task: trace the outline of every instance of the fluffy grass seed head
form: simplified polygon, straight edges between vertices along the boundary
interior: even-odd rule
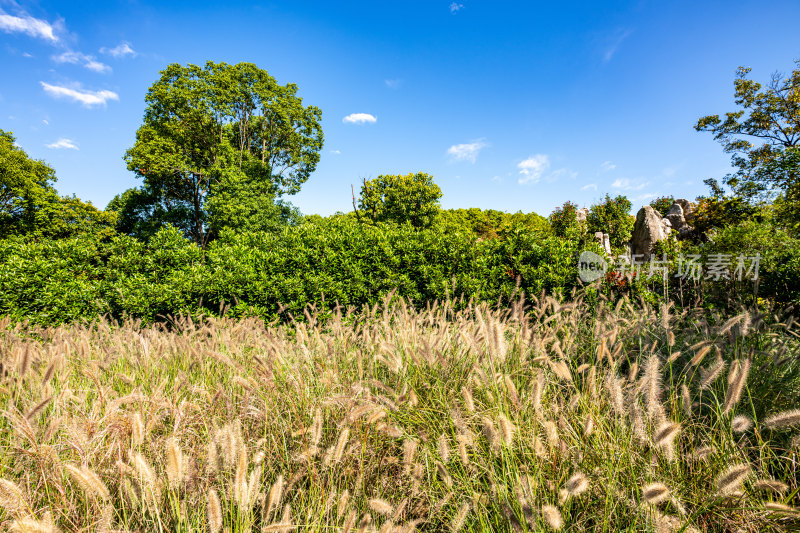
[[[558,508],[552,505],[544,505],[541,511],[543,516],[545,520],[548,525],[552,530],[557,531],[561,530],[563,526],[563,519],[561,514]]]
[[[767,418],[765,420],[763,425],[769,429],[777,429],[797,426],[800,425],[800,409],[795,409],[778,413]]]
[[[589,480],[583,473],[577,472],[567,480],[565,488],[569,496],[574,497],[579,495],[587,491],[589,487]]]
[[[733,432],[738,433],[742,433],[746,432],[753,427],[753,421],[748,417],[744,415],[738,415],[733,418],[731,422],[731,428]]]
[[[377,513],[386,516],[392,515],[394,511],[394,507],[389,503],[385,500],[378,498],[370,499],[368,503],[370,508]]]
[[[463,527],[465,523],[470,510],[470,505],[467,501],[460,506],[458,511],[452,520],[450,529],[451,533],[458,533]]]
[[[729,495],[737,491],[743,481],[747,478],[751,471],[750,465],[742,463],[733,465],[726,469],[723,473],[718,476],[716,481],[717,491],[722,495]]]
[[[220,500],[216,489],[211,488],[208,493],[207,500],[207,516],[210,533],[219,533],[222,528],[223,521],[222,516],[222,512]]]
[[[6,479],[0,479],[0,506],[7,510],[11,515],[17,515],[28,508],[27,500],[23,492],[18,485],[11,481]]]
[[[652,483],[642,487],[642,493],[645,500],[646,501],[651,504],[657,504],[667,500],[670,496],[670,491],[663,483]]]

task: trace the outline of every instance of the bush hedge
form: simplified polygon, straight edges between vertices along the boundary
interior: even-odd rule
[[[115,318],[130,316],[150,321],[179,313],[217,312],[223,304],[235,315],[252,314],[272,319],[287,311],[297,316],[310,303],[327,308],[375,304],[393,290],[417,304],[453,296],[492,302],[513,298],[520,290],[528,294],[569,290],[577,284],[576,261],[579,243],[521,227],[508,232],[502,239],[479,240],[474,233],[436,227],[424,230],[393,224],[363,225],[349,217],[335,217],[285,228],[275,233],[228,234],[203,249],[184,239],[176,229],[163,229],[145,243],[124,235],[102,238],[88,235],[59,240],[27,240],[19,238],[0,241],[0,315],[43,324],[55,324],[84,319],[91,320],[103,313]]]

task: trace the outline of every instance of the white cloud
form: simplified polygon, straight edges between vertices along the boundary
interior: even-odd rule
[[[635,184],[629,179],[624,178],[622,179],[616,179],[611,185],[612,188],[624,190],[640,190],[644,188],[647,184],[646,182]]]
[[[519,173],[524,177],[519,178],[519,184],[537,183],[543,174],[550,166],[549,157],[544,154],[536,154],[521,162],[516,166],[520,169]]]
[[[581,190],[587,190],[592,189],[596,191],[598,190],[598,188],[597,184],[591,183],[592,184],[583,185],[585,186],[581,187]]]
[[[578,174],[577,172],[570,169],[565,168],[561,168],[556,170],[551,173],[546,177],[546,181],[550,182],[554,182],[562,179],[563,178],[573,179],[577,178]]]
[[[465,5],[454,2],[452,2],[449,6],[451,13],[455,13],[457,12],[464,7],[464,6]]]
[[[607,63],[611,60],[622,43],[632,32],[631,30],[623,29],[619,29],[612,35],[610,39],[610,44],[606,48],[603,57],[603,62]]]
[[[641,202],[651,200],[658,197],[658,195],[654,193],[646,193],[638,196],[634,198],[634,201]]]
[[[353,113],[346,116],[341,120],[345,123],[359,124],[368,123],[374,123],[378,120],[376,117],[370,114],[366,113]]]
[[[111,67],[98,61],[92,56],[72,51],[68,51],[52,57],[55,62],[59,63],[80,64],[86,68],[93,71],[102,73],[111,71]]]
[[[604,172],[608,172],[614,170],[617,166],[610,161],[604,161],[600,166],[601,170]]]
[[[118,94],[109,90],[93,91],[85,90],[78,88],[75,89],[61,86],[52,85],[45,82],[40,82],[45,92],[55,98],[67,98],[80,103],[86,107],[91,107],[97,105],[105,106],[109,100],[119,100]]]
[[[55,149],[66,149],[79,150],[78,146],[72,140],[65,138],[61,138],[53,143],[46,145],[46,148]]]
[[[393,89],[398,89],[403,81],[400,79],[387,79],[385,80],[384,80],[387,87]]]
[[[330,150],[331,155],[332,154],[336,154],[337,155],[341,154],[341,151],[339,150]]]
[[[108,48],[104,47],[99,50],[100,53],[111,55],[113,57],[118,59],[130,55],[136,57],[137,54],[128,42],[124,42],[113,48]]]
[[[9,15],[0,10],[0,30],[9,33],[23,33],[35,38],[40,38],[55,43],[60,40],[55,33],[56,28],[51,24],[43,20],[32,17],[26,14],[21,16],[15,16]]]
[[[455,160],[466,160],[475,163],[480,150],[489,145],[485,141],[479,140],[471,143],[461,144],[451,146],[447,151],[447,154],[451,156]]]

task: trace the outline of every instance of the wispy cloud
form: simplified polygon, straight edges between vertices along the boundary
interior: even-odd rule
[[[127,41],[122,43],[115,47],[111,48],[104,47],[99,50],[100,53],[110,55],[117,59],[125,57],[129,55],[135,58],[137,54]]]
[[[488,145],[484,140],[479,140],[469,143],[453,145],[447,150],[447,154],[450,155],[453,160],[460,161],[465,160],[475,164],[479,152]]]
[[[544,154],[536,154],[518,163],[519,174],[523,176],[518,179],[520,184],[534,184],[538,182],[543,174],[545,172],[549,169],[550,165],[549,157]]]
[[[103,73],[111,71],[111,67],[103,63],[98,61],[92,56],[78,52],[68,51],[58,55],[52,56],[53,60],[58,63],[80,64],[84,67],[95,72]]]
[[[398,89],[401,85],[403,80],[399,79],[387,79],[385,80],[384,81],[386,86],[391,89]]]
[[[345,123],[360,124],[369,123],[373,123],[377,122],[377,118],[371,114],[365,113],[353,113],[346,116],[341,120]]]
[[[43,39],[52,43],[58,42],[59,38],[56,34],[57,27],[54,25],[44,20],[35,18],[26,14],[21,14],[21,16],[15,16],[7,14],[0,9],[0,30],[9,33],[22,33],[35,38]]]
[[[577,172],[567,168],[560,168],[555,170],[545,177],[546,181],[553,182],[561,180],[565,178],[569,179],[573,179],[577,178],[578,174]]]
[[[639,202],[643,202],[654,199],[658,197],[658,195],[654,193],[644,193],[633,198],[634,201]]]
[[[452,2],[449,6],[451,13],[456,13],[464,7],[464,5],[456,2]]]
[[[611,185],[611,187],[616,189],[629,191],[640,190],[647,186],[647,182],[634,183],[632,180],[625,178],[621,178],[615,180]]]
[[[45,82],[40,82],[45,92],[55,98],[65,98],[82,104],[83,106],[88,107],[99,105],[105,106],[109,100],[119,100],[118,94],[108,90],[92,91],[79,88],[71,88],[62,86],[52,85]]]
[[[604,172],[609,172],[615,169],[616,165],[610,161],[604,161],[600,166],[601,170]]]
[[[596,191],[598,190],[598,188],[597,184],[591,183],[592,184],[583,185],[585,186],[581,187],[581,190],[587,190],[592,189]]]
[[[60,138],[53,143],[45,145],[48,149],[64,149],[79,150],[78,146],[76,145],[74,141],[67,138]]]
[[[603,62],[606,63],[611,60],[625,39],[631,35],[632,30],[626,29],[617,29],[610,37],[603,53]]]
[[[341,154],[341,151],[339,150],[330,150],[331,155],[332,154],[339,155]]]

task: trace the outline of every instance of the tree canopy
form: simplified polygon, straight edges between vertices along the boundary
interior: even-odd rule
[[[795,70],[787,77],[774,73],[766,87],[748,78],[751,68],[742,67],[738,69],[734,85],[735,102],[741,109],[723,115],[711,115],[700,118],[695,126],[696,130],[711,132],[722,145],[725,151],[732,154],[732,164],[737,170],[725,177],[724,182],[732,188],[734,194],[752,202],[757,202],[780,192],[797,197],[800,186],[800,60]]]
[[[430,227],[439,211],[439,201],[442,196],[441,188],[433,182],[433,177],[424,173],[410,173],[406,175],[381,175],[376,178],[364,181],[361,189],[358,208],[362,211],[365,216],[375,222],[393,222],[401,224],[408,224],[417,228],[423,228]]]
[[[323,144],[320,109],[313,106],[304,107],[295,84],[280,85],[266,71],[249,63],[229,64],[208,62],[203,66],[170,64],[150,88],[146,97],[147,106],[143,123],[137,132],[135,145],[125,153],[126,164],[144,181],[141,191],[118,197],[113,203],[128,226],[142,229],[155,228],[168,223],[176,226],[202,247],[216,234],[226,228],[257,230],[269,227],[275,217],[265,217],[265,213],[279,214],[284,211],[274,203],[278,197],[296,193],[316,168]]]
[[[54,170],[44,162],[30,158],[26,152],[16,145],[15,136],[11,133],[0,130],[0,238],[21,235],[61,238],[81,233],[95,233],[111,230],[115,222],[114,214],[101,211],[75,197],[60,197],[53,186],[56,180]]]

